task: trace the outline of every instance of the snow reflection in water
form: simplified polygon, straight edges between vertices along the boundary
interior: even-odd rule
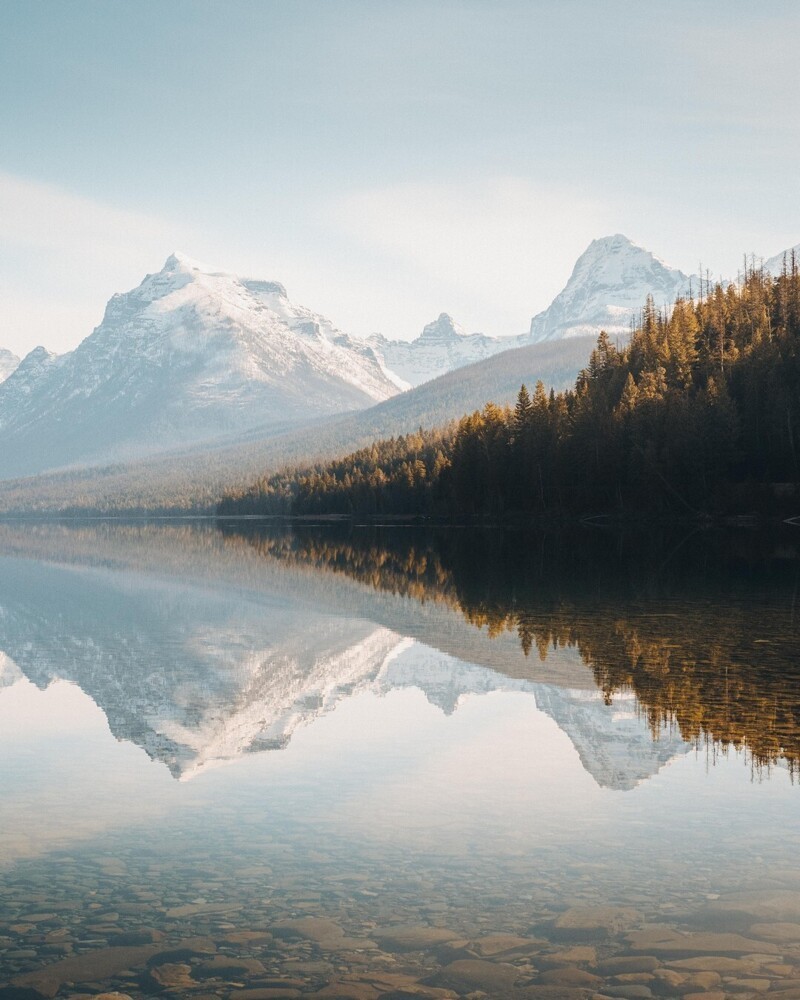
[[[432,548],[424,565],[426,588],[411,597],[393,582],[391,552],[384,577],[373,577],[375,549],[343,567],[341,546],[299,545],[191,529],[106,527],[95,529],[2,529],[0,709],[0,848],[3,858],[0,982],[70,996],[85,982],[144,998],[164,989],[227,996],[245,989],[368,998],[407,992],[547,996],[556,988],[631,997],[720,990],[749,995],[800,976],[800,874],[795,867],[800,811],[791,771],[794,732],[787,732],[786,708],[797,704],[790,595],[781,572],[747,576],[760,596],[749,615],[736,587],[737,628],[770,650],[758,663],[734,654],[724,635],[701,633],[724,609],[724,595],[691,579],[691,598],[669,595],[677,657],[694,641],[697,671],[727,670],[726,706],[708,679],[679,690],[670,663],[656,659],[652,641],[665,635],[654,597],[611,616],[596,596],[582,602],[572,591],[514,607],[514,629],[489,637],[488,603],[463,597],[470,588],[444,558],[436,568],[439,597],[431,589]],[[572,641],[526,657],[520,611],[534,640],[555,613],[573,615]],[[643,654],[617,676],[595,637],[605,629],[629,642],[632,622]],[[685,740],[687,690],[710,698],[695,708],[703,739]],[[756,768],[751,743],[756,730],[777,748],[773,763]],[[730,726],[727,753],[713,739],[724,707]],[[678,716],[653,739],[654,720],[672,704]],[[671,688],[672,701],[654,691],[655,665]]]

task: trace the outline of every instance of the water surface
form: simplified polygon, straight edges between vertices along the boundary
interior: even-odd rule
[[[467,996],[522,997],[753,995],[800,988],[800,802],[794,778],[800,752],[800,686],[797,541],[791,533],[766,538],[748,533],[634,538],[588,530],[568,538],[464,529],[253,528],[216,526],[0,526],[0,997],[77,996],[116,990],[135,998],[169,994],[202,998]]]

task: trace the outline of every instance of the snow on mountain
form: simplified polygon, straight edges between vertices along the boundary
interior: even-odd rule
[[[386,657],[380,671],[371,686],[376,693],[384,695],[395,689],[415,688],[421,691],[429,702],[447,715],[453,714],[464,697],[501,691],[533,693],[537,685],[528,680],[506,676],[485,666],[464,661],[425,644],[406,637],[400,641]]]
[[[780,276],[783,271],[785,261],[787,268],[791,267],[792,254],[794,254],[799,267],[800,265],[800,243],[795,246],[789,248],[763,262],[763,269],[775,277]]]
[[[413,341],[389,340],[377,333],[366,340],[388,369],[393,372],[411,386],[415,387],[445,373],[484,359],[518,345],[517,338],[490,337],[480,333],[468,334],[446,313],[441,313],[437,320],[425,326],[422,334]]]
[[[395,633],[382,627],[369,628],[362,622],[340,622],[337,629],[325,628],[320,630],[313,621],[311,630],[302,633],[303,644],[286,640],[277,648],[268,646],[251,652],[236,667],[246,683],[230,703],[209,704],[201,715],[179,725],[166,721],[160,732],[177,746],[185,748],[179,777],[185,781],[212,767],[235,760],[248,753],[285,748],[296,731],[333,710],[339,702],[368,687],[383,663],[402,639]],[[350,642],[341,642],[346,635]]]
[[[0,384],[9,377],[18,366],[20,362],[20,358],[7,349],[0,348]]]
[[[547,309],[533,317],[529,333],[514,336],[492,337],[481,334],[467,335],[445,312],[413,341],[391,341],[377,333],[367,340],[385,366],[414,387],[443,374],[486,359],[504,351],[545,341],[584,336],[597,337],[602,329],[612,335],[628,334],[632,323],[640,314],[648,295],[652,295],[658,307],[671,306],[677,297],[689,294],[691,279],[680,271],[669,267],[647,250],[632,243],[627,237],[618,234],[593,241],[576,263],[568,283]]]
[[[688,295],[691,279],[681,271],[670,267],[647,250],[634,244],[625,236],[618,234],[593,241],[579,258],[567,284],[547,309],[532,318],[528,343],[592,334],[596,336],[602,329],[611,335],[629,333],[632,321],[639,316],[648,295],[653,295],[656,307],[671,306],[678,297]]]
[[[340,332],[327,319],[289,301],[284,287],[276,282],[249,279],[213,270],[179,253],[171,255],[160,272],[147,276],[135,290],[111,297],[101,324],[72,352],[56,357],[37,347],[0,387],[0,475],[35,473],[46,468],[120,460],[232,437],[257,428],[263,432],[298,425],[317,417],[365,407],[396,394],[402,386],[384,370],[371,347]]]
[[[366,618],[333,613],[302,591],[281,588],[274,594],[258,594],[220,580],[185,581],[129,568],[61,564],[57,561],[6,557],[0,560],[0,618],[3,624],[0,660],[0,691],[26,678],[43,690],[58,679],[76,684],[103,710],[114,737],[135,743],[182,781],[256,752],[285,748],[294,734],[358,694],[385,695],[394,690],[416,688],[447,715],[456,711],[463,698],[501,691],[527,693],[565,731],[578,750],[583,765],[602,786],[631,789],[686,747],[676,738],[653,744],[644,718],[603,705],[600,692],[566,689],[464,660]]]
[[[58,360],[58,356],[39,346],[26,355],[3,383],[0,392],[0,435],[6,426],[11,426],[19,415],[29,406],[31,398],[36,398],[41,386],[46,383],[51,370]]]
[[[273,598],[254,600],[240,587],[209,587],[181,580],[165,580],[138,572],[60,566],[32,560],[4,559],[0,562],[0,618],[3,622],[0,685],[25,677],[43,690],[58,679],[76,684],[105,712],[113,736],[139,745],[152,759],[162,762],[176,778],[184,779],[247,754],[285,746],[297,728],[309,724],[373,678],[400,637],[393,631],[367,621],[317,612],[302,601]]]

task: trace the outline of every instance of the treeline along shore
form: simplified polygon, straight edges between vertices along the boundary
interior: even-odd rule
[[[777,277],[750,266],[738,283],[704,288],[698,299],[677,300],[670,313],[658,311],[649,298],[628,346],[620,349],[604,333],[572,389],[547,393],[540,382],[530,391],[523,385],[513,408],[489,404],[452,425],[384,440],[339,459],[303,468],[290,468],[262,478],[247,489],[226,494],[217,507],[220,515],[265,514],[441,517],[497,520],[554,516],[636,516],[703,517],[734,514],[800,515],[800,270],[793,254]]]

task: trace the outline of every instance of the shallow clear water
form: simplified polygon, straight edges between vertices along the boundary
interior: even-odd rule
[[[241,526],[50,526],[0,529],[0,997],[98,994],[270,997],[504,996],[748,996],[800,990],[800,793],[794,780],[800,742],[800,651],[795,537],[627,540],[587,535],[561,542],[522,535],[310,528],[242,531]]]

